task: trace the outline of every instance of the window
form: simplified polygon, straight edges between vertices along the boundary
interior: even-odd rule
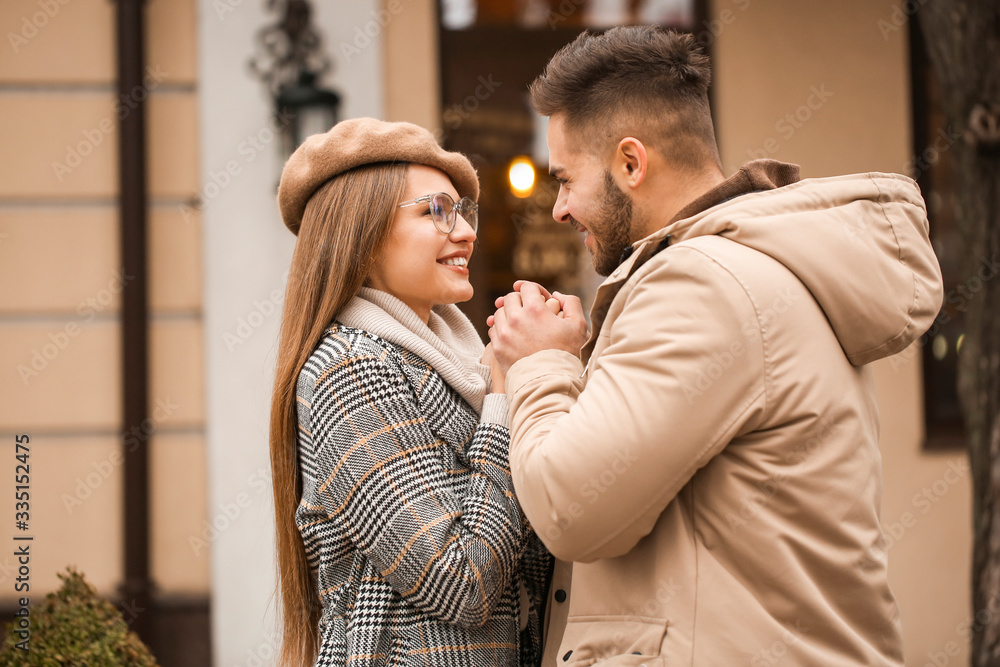
[[[933,450],[965,446],[965,434],[957,387],[958,353],[962,344],[965,325],[965,311],[971,294],[961,281],[962,240],[955,216],[955,170],[953,145],[962,138],[948,123],[943,113],[938,86],[927,56],[923,38],[917,21],[909,21],[913,113],[914,153],[909,172],[919,183],[927,205],[931,239],[941,266],[944,281],[945,301],[938,317],[920,341],[923,366],[923,380],[926,436],[924,449]]]

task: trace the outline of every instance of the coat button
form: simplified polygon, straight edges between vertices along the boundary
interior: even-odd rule
[[[568,661],[574,651],[570,650],[563,656],[562,660],[564,661]]]
[[[567,595],[565,590],[559,589],[554,594],[554,598],[557,602],[561,603],[566,601]]]

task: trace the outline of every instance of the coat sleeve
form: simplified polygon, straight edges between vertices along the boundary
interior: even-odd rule
[[[506,389],[511,402],[511,468],[520,505],[549,550],[560,560],[584,562],[623,555],[652,530],[661,513],[695,473],[759,416],[764,400],[764,353],[756,308],[736,277],[698,250],[679,246],[663,254],[670,258],[651,260],[632,277],[635,286],[619,295],[621,310],[614,304],[601,336],[608,336],[603,351],[591,360],[592,367],[584,385],[581,360],[566,352],[549,349],[515,362],[506,377]]]
[[[481,626],[495,609],[520,555],[524,527],[521,511],[515,499],[507,462],[509,431],[505,425],[506,397],[501,394],[487,395],[483,415],[465,451],[472,470],[467,493],[461,497],[450,491],[451,470],[446,470],[439,449],[447,446],[429,429],[398,363],[377,346],[368,350],[355,347],[334,359],[317,380],[311,405],[313,439],[316,449],[319,502],[397,592],[426,614],[448,623],[466,627]]]

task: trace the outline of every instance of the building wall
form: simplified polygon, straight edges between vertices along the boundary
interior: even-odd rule
[[[754,4],[747,0],[718,0],[713,3],[713,22],[704,29],[714,30],[717,123],[724,165],[729,173],[751,158],[768,157],[800,164],[806,178],[865,171],[905,172],[911,152],[911,112],[906,14],[902,2],[850,0],[834,3],[804,3],[788,0]],[[969,586],[971,533],[970,482],[965,452],[922,453],[922,409],[920,355],[916,348],[874,365],[881,412],[881,444],[885,484],[882,513],[889,553],[890,581],[901,608],[907,665],[966,664],[968,647],[962,624],[970,617]]]
[[[147,57],[151,72],[149,94],[150,268],[152,320],[151,409],[160,416],[152,433],[153,576],[163,596],[212,596],[215,664],[267,664],[275,644],[273,526],[267,459],[267,414],[284,280],[294,239],[281,225],[273,195],[282,164],[271,124],[271,100],[247,69],[259,29],[273,21],[261,4],[231,0],[149,0]],[[0,7],[0,155],[0,300],[0,450],[12,453],[15,432],[32,435],[32,594],[57,587],[56,573],[72,563],[82,569],[104,595],[115,595],[122,571],[120,428],[119,293],[128,282],[118,257],[113,5],[105,0],[6,0]],[[871,170],[903,171],[911,150],[905,14],[890,0],[848,0],[834,4],[716,0],[713,6],[717,117],[725,166],[730,172],[749,157],[765,156],[802,163],[806,177]],[[970,530],[968,477],[963,453],[921,453],[920,366],[913,353],[875,365],[882,410],[883,514],[890,540],[891,580],[902,610],[909,665],[923,665],[933,656],[960,665],[968,652],[960,624],[967,619]],[[370,115],[434,126],[438,117],[438,69],[433,0],[316,3],[318,25],[335,65],[329,81],[343,96],[342,117]],[[13,556],[0,556],[0,605],[13,603]],[[12,474],[0,475],[0,499],[13,496]],[[240,170],[227,180],[223,174],[233,160]],[[264,148],[247,151],[252,139]]]
[[[385,104],[384,121],[407,121],[435,131],[440,130],[440,78],[437,3],[433,0],[414,0],[404,3],[388,0],[381,3],[384,8],[398,8],[397,19],[387,23],[383,45]]]
[[[73,564],[105,595],[114,596],[122,580],[120,293],[130,285],[118,255],[117,118],[130,109],[115,98],[114,4],[103,0],[48,1],[8,0],[0,5],[0,155],[0,319],[0,440],[5,457],[0,492],[8,516],[0,535],[13,533],[13,433],[30,434],[31,516],[31,596],[35,600],[59,585],[56,574]],[[139,435],[150,442],[152,477],[152,574],[160,597],[206,597],[209,589],[209,563],[190,548],[187,536],[200,533],[206,515],[205,416],[203,391],[201,221],[197,214],[184,218],[177,205],[196,191],[198,159],[197,85],[194,0],[151,0],[148,4],[147,86],[133,93],[136,100],[147,96],[151,334],[151,408],[156,426]],[[14,601],[12,555],[0,556],[0,605]]]

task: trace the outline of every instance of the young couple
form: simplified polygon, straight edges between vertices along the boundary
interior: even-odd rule
[[[868,174],[799,181],[797,166],[766,160],[750,162],[729,179],[722,174],[708,103],[709,66],[691,36],[649,27],[624,27],[582,36],[558,53],[530,89],[533,107],[549,118],[550,170],[561,185],[552,215],[580,230],[604,281],[596,296],[590,337],[579,300],[523,281],[496,303],[487,349],[455,304],[472,298],[468,267],[476,242],[479,183],[467,158],[439,148],[429,132],[413,125],[356,118],[308,139],[287,162],[278,197],[284,223],[298,236],[288,281],[270,426],[285,665],[631,665],[771,665],[776,654],[795,665],[903,665],[899,616],[888,582],[878,514],[881,488],[877,410],[868,363],[902,350],[930,326],[941,304],[941,282],[918,189],[903,175]]]

